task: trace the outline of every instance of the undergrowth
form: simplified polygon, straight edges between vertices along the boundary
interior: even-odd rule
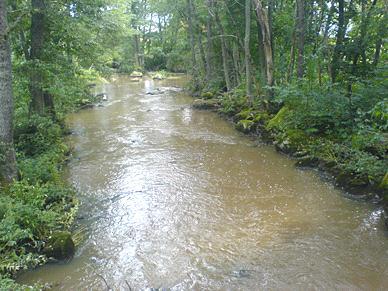
[[[73,221],[77,207],[77,203],[73,190],[64,184],[61,178],[61,169],[69,155],[69,149],[63,139],[63,126],[47,117],[34,116],[29,119],[21,120],[16,124],[15,135],[15,141],[20,179],[7,187],[0,188],[0,290],[26,290],[27,287],[18,286],[13,280],[16,274],[23,270],[29,269],[45,263],[47,259],[43,252],[45,245],[52,234],[56,231],[68,229]]]
[[[355,90],[351,96],[337,87],[331,85],[311,88],[311,86],[298,84],[274,88],[274,98],[269,101],[262,96],[256,96],[253,103],[249,102],[243,85],[227,93],[208,94],[208,89],[200,94],[203,100],[211,98],[217,101],[218,105],[217,111],[233,120],[237,129],[246,133],[260,135],[265,139],[274,143],[279,150],[317,166],[333,174],[338,184],[351,192],[359,193],[363,190],[372,190],[383,198],[383,194],[387,189],[388,115],[388,84],[376,78],[377,82],[359,83],[354,86]]]

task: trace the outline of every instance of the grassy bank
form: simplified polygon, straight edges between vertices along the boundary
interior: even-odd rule
[[[58,254],[50,253],[55,237],[69,230],[74,219],[77,207],[77,202],[74,191],[64,183],[61,177],[61,171],[69,156],[70,150],[63,140],[65,131],[61,123],[53,122],[50,118],[35,116],[32,118],[21,120],[16,124],[15,135],[20,180],[15,182],[7,187],[1,189],[0,200],[0,290],[14,290],[21,287],[14,284],[13,279],[18,272],[35,267],[46,262],[50,256],[58,257]]]
[[[356,92],[351,99],[338,89],[334,88],[307,88],[299,87],[276,88],[274,100],[270,102],[258,98],[251,104],[245,94],[245,88],[238,88],[228,93],[220,93],[216,91],[204,92],[197,94],[200,98],[195,101],[193,107],[201,109],[210,109],[215,110],[233,122],[236,128],[244,133],[259,136],[265,141],[274,144],[277,150],[296,158],[296,166],[318,168],[332,175],[336,185],[346,190],[356,198],[378,201],[388,207],[388,193],[387,155],[388,103],[386,97],[387,88],[382,84],[374,84],[372,91],[370,86],[360,84]]]
[[[62,170],[70,157],[71,149],[65,142],[66,130],[64,118],[68,112],[76,111],[83,106],[85,102],[91,103],[95,102],[95,96],[90,94],[90,84],[101,82],[100,74],[92,70],[83,70],[76,79],[63,80],[62,85],[64,89],[55,93],[56,98],[55,117],[34,115],[29,114],[28,84],[23,76],[14,81],[14,89],[16,97],[15,108],[14,137],[19,179],[10,185],[0,188],[0,290],[26,290],[14,282],[16,275],[24,270],[31,269],[46,262],[52,258],[60,260],[71,256],[74,251],[74,246],[70,232],[77,210],[78,203],[74,190],[62,179]]]

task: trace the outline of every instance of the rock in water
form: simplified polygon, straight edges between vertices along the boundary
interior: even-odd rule
[[[53,234],[49,240],[44,250],[44,254],[45,253],[47,257],[51,257],[57,260],[65,260],[69,259],[73,257],[75,252],[75,246],[71,235],[70,232],[62,231]]]

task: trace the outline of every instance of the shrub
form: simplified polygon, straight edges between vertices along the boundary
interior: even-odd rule
[[[35,115],[21,121],[16,124],[15,133],[15,143],[17,151],[23,153],[27,156],[34,156],[42,153],[47,151],[47,149],[51,147],[60,143],[62,136],[62,130],[60,125],[54,122],[51,118]]]

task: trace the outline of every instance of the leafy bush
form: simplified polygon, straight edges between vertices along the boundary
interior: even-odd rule
[[[62,130],[59,124],[54,122],[51,118],[34,115],[29,118],[24,119],[21,121],[17,122],[15,130],[15,143],[17,151],[23,153],[28,156],[34,156],[40,154],[44,152],[49,148],[60,143],[62,136]]]
[[[42,290],[41,286],[26,286],[18,284],[12,279],[8,277],[4,276],[3,277],[0,273],[0,290],[4,290],[21,291],[33,291]]]
[[[45,262],[45,256],[40,254],[46,242],[53,231],[62,229],[68,227],[69,223],[74,217],[73,209],[75,208],[76,203],[74,199],[74,193],[71,189],[51,183],[40,185],[31,185],[25,180],[13,184],[6,192],[2,192],[0,198],[0,275],[15,274],[18,270],[30,268]]]
[[[246,96],[242,96],[229,94],[224,94],[221,100],[222,107],[221,112],[227,115],[234,115],[242,111],[247,108],[248,108],[248,99]]]
[[[20,270],[34,267],[45,262],[46,258],[41,253],[45,244],[52,233],[58,230],[67,229],[73,220],[77,208],[73,190],[63,185],[60,173],[61,168],[68,155],[69,150],[63,141],[63,130],[60,124],[46,117],[33,116],[29,118],[22,118],[16,122],[15,137],[18,161],[18,167],[20,172],[21,180],[12,184],[6,189],[0,189],[0,276],[4,276],[0,280],[0,290],[4,286],[13,286],[13,281],[9,277],[14,275]]]

